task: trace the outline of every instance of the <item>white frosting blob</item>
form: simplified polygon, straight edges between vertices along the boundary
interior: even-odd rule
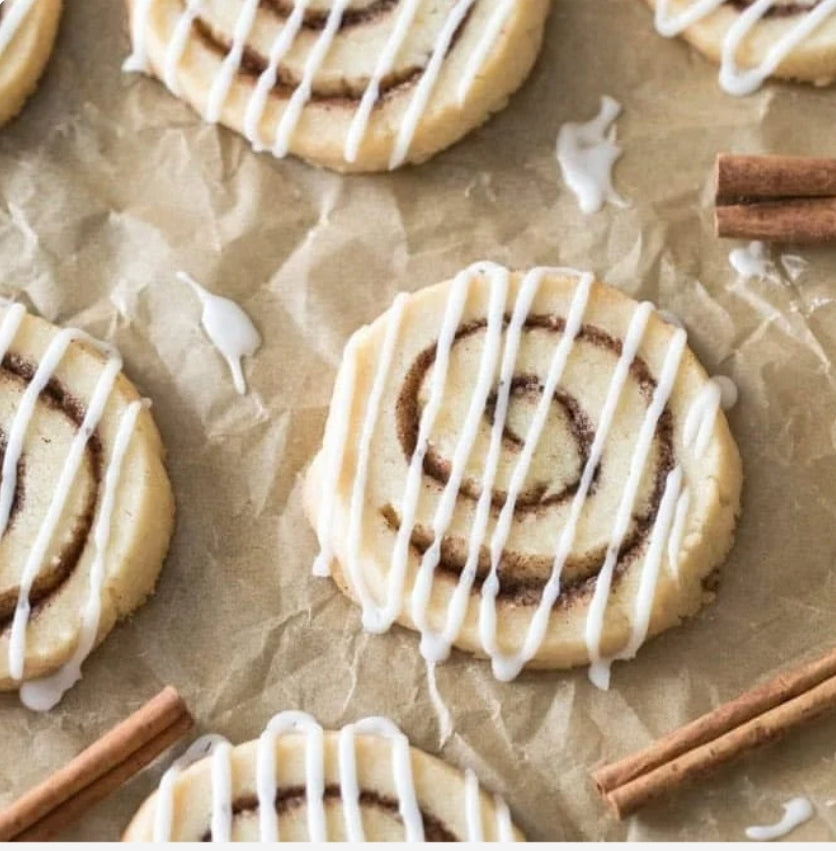
[[[796,797],[783,804],[784,813],[781,819],[776,823],[769,825],[747,827],[745,831],[747,838],[758,841],[767,841],[781,838],[814,816],[814,809],[810,800],[805,797]]]
[[[185,272],[178,272],[176,277],[191,287],[202,303],[202,325],[209,339],[225,359],[232,374],[236,391],[242,396],[247,390],[241,364],[242,357],[254,355],[262,343],[260,335],[249,317],[240,306],[230,299],[210,293]]]
[[[560,128],[556,146],[556,155],[565,182],[578,199],[581,211],[587,215],[600,211],[606,202],[625,208],[628,203],[614,190],[612,172],[614,165],[621,155],[622,149],[616,142],[616,130],[614,123],[621,112],[622,106],[610,96],[601,97],[601,110],[597,117],[586,123],[567,122]]]

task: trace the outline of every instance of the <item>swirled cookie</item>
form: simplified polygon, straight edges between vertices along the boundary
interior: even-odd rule
[[[665,36],[682,35],[707,56],[721,65],[720,83],[729,94],[744,95],[753,92],[770,76],[810,82],[820,85],[830,84],[836,77],[836,0],[646,0],[655,10],[656,28]]]
[[[184,98],[209,122],[220,122],[244,135],[259,150],[269,150],[279,158],[289,153],[337,171],[377,171],[423,161],[460,139],[502,107],[527,76],[539,52],[549,0],[128,0],[134,52],[125,67],[155,73],[173,93]]]
[[[513,827],[505,801],[482,790],[473,771],[462,772],[414,748],[392,722],[382,718],[366,718],[336,732],[324,731],[313,718],[301,712],[283,712],[273,718],[259,739],[234,748],[218,735],[200,738],[164,776],[158,790],[141,807],[124,834],[124,841],[327,841],[521,841],[522,835]]]
[[[34,90],[52,51],[58,27],[62,4],[61,0],[6,0],[0,6],[0,126],[17,115],[28,97]]]
[[[34,709],[48,709],[80,678],[82,662],[118,621],[142,603],[152,591],[169,543],[173,518],[172,494],[163,465],[160,437],[146,405],[121,372],[122,361],[115,350],[75,329],[62,330],[30,314],[19,304],[0,305],[0,577],[0,690],[20,689],[23,702]]]
[[[305,505],[323,548],[315,570],[332,574],[341,588],[362,605],[364,627],[381,632],[397,621],[422,632],[421,651],[430,662],[443,661],[452,645],[491,658],[496,676],[511,680],[524,666],[561,668],[591,663],[593,680],[606,686],[611,660],[633,656],[645,638],[677,624],[712,597],[707,581],[732,544],[742,480],[740,458],[721,407],[721,386],[708,378],[687,346],[685,332],[663,321],[650,303],[639,303],[581,273],[538,268],[524,275],[490,264],[477,264],[446,283],[398,298],[388,312],[350,338],[337,380],[323,447],[307,476]]]

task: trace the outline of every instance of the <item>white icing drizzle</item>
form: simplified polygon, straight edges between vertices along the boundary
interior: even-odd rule
[[[328,15],[325,26],[315,43],[306,61],[302,79],[285,107],[279,122],[273,147],[273,154],[278,157],[284,157],[288,152],[292,137],[300,119],[304,108],[311,96],[315,77],[322,65],[341,24],[343,14],[350,0],[334,0]]]
[[[769,825],[747,827],[745,831],[747,838],[758,841],[767,841],[781,838],[814,816],[814,809],[810,800],[805,797],[795,797],[783,804],[784,815],[777,823]]]
[[[556,156],[565,182],[577,198],[582,212],[586,214],[597,213],[607,203],[626,208],[627,203],[614,189],[612,171],[622,152],[621,147],[617,144],[615,122],[621,112],[622,106],[610,96],[601,97],[601,108],[598,116],[586,123],[568,122],[560,128],[556,145]]]
[[[452,735],[454,730],[454,724],[451,712],[443,700],[438,686],[436,673],[437,663],[432,660],[426,660],[427,680],[429,696],[434,709],[439,720],[439,731],[442,747]]]
[[[313,842],[327,842],[324,730],[312,716],[300,711],[284,711],[272,718],[259,738],[256,751],[256,784],[260,842],[277,842],[281,836],[275,803],[278,790],[276,745],[280,736],[305,736],[305,786],[309,839]],[[360,804],[361,791],[356,758],[356,735],[387,739],[391,744],[391,766],[399,813],[408,843],[424,841],[423,818],[416,793],[409,740],[391,720],[381,717],[368,717],[343,727],[338,733],[338,774],[347,840],[352,843],[365,841]],[[233,797],[231,767],[231,744],[222,736],[206,736],[199,739],[164,773],[155,800],[153,838],[155,842],[167,842],[172,838],[175,790],[180,776],[187,767],[206,757],[210,757],[211,807],[210,817],[212,842],[228,842],[231,834]],[[464,808],[469,841],[482,840],[481,790],[475,774],[467,769],[465,777]],[[502,798],[494,795],[497,837],[503,841],[514,841],[509,810]]]
[[[555,347],[537,405],[510,476],[507,493],[489,542],[490,569],[482,585],[477,625],[481,647],[490,656],[495,677],[511,681],[537,653],[546,635],[551,611],[560,594],[562,570],[571,553],[586,500],[607,443],[632,365],[639,353],[654,306],[647,301],[637,306],[627,328],[581,477],[556,543],[552,570],[521,646],[509,654],[500,651],[497,633],[497,598],[500,590],[499,567],[511,530],[517,503],[576,339],[582,328],[594,276],[572,269],[532,269],[521,281],[508,319],[509,270],[491,263],[477,263],[462,272],[453,280],[439,329],[415,446],[408,463],[383,602],[375,599],[365,583],[360,556],[363,511],[373,439],[401,328],[407,322],[405,297],[401,294],[383,319],[385,331],[364,413],[353,471],[344,574],[361,605],[364,628],[375,633],[387,630],[401,614],[410,554],[409,547],[417,511],[426,452],[444,397],[451,354],[475,278],[486,278],[489,287],[483,345],[472,392],[431,523],[432,543],[421,556],[409,600],[410,620],[421,634],[420,652],[427,662],[430,697],[445,727],[446,711],[435,684],[435,665],[445,660],[463,624],[486,535],[521,336],[544,276],[551,273],[575,277],[577,281],[563,331]],[[586,640],[591,661],[590,678],[600,687],[607,688],[611,659],[602,658],[600,648],[613,578],[658,426],[672,395],[687,342],[686,332],[678,327],[673,331],[629,464],[628,476],[619,502],[605,559],[597,578],[586,624]],[[629,643],[615,658],[632,658],[645,639],[662,564],[666,556],[672,576],[677,577],[691,499],[681,465],[669,471],[641,573]],[[469,532],[467,558],[449,602],[441,631],[428,624],[428,610],[443,540],[451,525],[457,497],[493,383],[497,396],[476,508]],[[348,450],[348,427],[356,390],[356,353],[367,333],[364,329],[349,340],[330,410],[323,451],[326,466],[340,477]],[[719,409],[734,406],[738,390],[730,379],[720,376],[706,382],[687,410],[682,429],[684,445],[700,457],[708,448]],[[321,551],[317,569],[324,575],[334,554],[330,541],[337,487],[324,488],[318,529]]]
[[[15,0],[15,2],[7,2],[7,11],[0,20],[0,57],[6,51],[14,38],[23,22],[35,3],[35,0]]]
[[[598,574],[586,622],[585,639],[591,661],[589,678],[600,688],[607,688],[609,681],[609,664],[601,660],[600,643],[604,627],[604,620],[614,572],[624,540],[629,530],[635,502],[659,421],[671,396],[686,344],[686,334],[681,329],[677,329],[667,350],[662,370],[642,424],[631,460],[628,477],[617,510],[604,562]],[[604,429],[603,416],[598,430]],[[649,552],[645,560],[645,566],[650,559]]]
[[[475,774],[471,769],[467,769],[465,776],[465,809],[467,829],[467,842],[483,842],[481,795],[479,783]]]
[[[559,575],[556,583],[550,581],[544,589],[540,603],[528,631],[523,649],[512,657],[503,656],[497,644],[497,612],[496,601],[500,588],[498,571],[500,559],[512,525],[517,498],[523,487],[536,447],[545,424],[552,398],[562,377],[570,353],[581,327],[593,281],[592,274],[578,273],[579,277],[563,334],[555,350],[543,391],[511,478],[506,498],[490,542],[491,569],[482,586],[479,616],[479,632],[482,646],[491,656],[493,672],[498,679],[506,681],[513,679],[526,663],[525,655],[537,640],[537,633],[544,635],[548,614],[559,593]],[[507,408],[511,383],[502,386],[503,421]],[[499,402],[494,420],[500,421]],[[557,566],[559,554],[554,561]]]
[[[371,112],[378,100],[382,80],[392,70],[397,54],[405,40],[419,7],[421,0],[404,0],[400,5],[392,32],[380,56],[376,67],[353,118],[345,144],[344,157],[347,162],[355,163],[361,142],[366,133]]]
[[[231,373],[236,391],[242,395],[248,392],[241,364],[242,357],[251,356],[260,348],[262,341],[260,335],[249,317],[238,304],[227,298],[210,293],[185,272],[178,272],[176,276],[178,280],[189,285],[200,300],[203,308],[201,323],[208,337],[227,362]]]
[[[211,755],[219,745],[229,744],[222,736],[212,734],[201,737],[193,742],[182,756],[175,760],[162,776],[155,800],[152,835],[154,843],[167,842],[171,839],[173,823],[174,797],[176,784],[183,771],[191,765]],[[212,802],[213,810],[217,799],[213,791]],[[213,764],[213,790],[215,777]]]
[[[21,701],[29,708],[38,711],[48,711],[58,704],[63,696],[81,677],[81,667],[94,648],[101,616],[102,594],[106,578],[105,558],[110,536],[116,493],[119,484],[123,461],[135,429],[139,413],[146,403],[136,400],[127,407],[120,420],[104,479],[104,489],[100,508],[93,532],[95,555],[90,570],[90,584],[87,602],[82,613],[81,630],[77,647],[71,659],[55,673],[43,678],[23,683],[20,690]]]
[[[350,506],[348,543],[346,561],[346,577],[362,608],[365,627],[372,631],[385,631],[393,622],[395,615],[390,619],[386,613],[377,616],[365,614],[376,611],[376,605],[368,589],[359,566],[361,532],[371,444],[380,409],[381,402],[401,325],[404,310],[408,297],[402,293],[397,296],[390,309],[383,349],[379,361],[369,399],[358,448],[357,471],[353,486]],[[393,594],[389,592],[389,608],[394,607]]]
[[[209,93],[205,115],[205,119],[211,123],[215,123],[219,120],[222,108],[226,100],[235,75],[241,65],[247,39],[252,29],[259,6],[260,0],[245,0],[240,11],[235,25],[231,47],[212,83]]]
[[[178,96],[182,94],[178,74],[178,69],[194,22],[201,10],[204,0],[188,0],[187,4],[177,20],[169,43],[166,50],[162,78],[164,83],[172,93]]]
[[[721,64],[719,78],[721,87],[731,95],[744,96],[755,92],[790,53],[814,32],[836,9],[836,0],[824,0],[808,11],[770,47],[760,65],[742,70],[738,68],[736,57],[741,45],[768,11],[776,5],[777,0],[758,0],[742,11],[723,37]],[[721,7],[726,0],[698,0],[682,12],[672,15],[669,10],[671,0],[657,0],[655,22],[657,30],[666,37],[677,35],[693,24],[706,17]]]
[[[420,121],[425,112],[431,95],[439,75],[446,56],[456,33],[476,0],[458,0],[448,16],[438,37],[430,60],[413,94],[406,112],[401,120],[399,130],[390,159],[389,167],[394,170],[404,163]]]
[[[308,0],[295,0],[293,10],[271,45],[267,66],[259,77],[248,102],[245,113],[244,133],[256,151],[264,150],[269,146],[259,137],[259,126],[264,114],[269,94],[276,83],[279,64],[292,46],[304,22],[304,15],[308,5]]]
[[[23,679],[26,648],[26,631],[31,613],[30,596],[33,585],[53,537],[83,458],[85,449],[101,418],[122,364],[121,357],[113,348],[76,329],[64,329],[52,339],[22,397],[15,415],[8,435],[0,485],[0,535],[7,527],[17,482],[17,466],[23,450],[23,443],[41,391],[45,388],[71,343],[81,339],[94,346],[108,356],[89,402],[81,425],[74,436],[46,513],[23,567],[10,635],[8,659],[11,678],[18,680]]]
[[[503,0],[496,8],[486,27],[485,31],[478,45],[468,59],[462,74],[458,94],[459,105],[463,105],[491,50],[499,37],[503,27],[509,18],[516,4],[516,0]]]
[[[280,64],[294,45],[301,29],[310,0],[294,0],[291,12],[272,43],[265,70],[260,74],[247,103],[243,125],[244,135],[258,152],[270,147],[276,157],[288,155],[294,133],[312,96],[314,82],[338,34],[350,0],[334,0],[323,28],[306,57],[302,78],[282,110],[271,144],[261,139],[260,130],[270,93],[276,85]],[[395,169],[405,161],[419,124],[429,105],[432,94],[456,33],[477,0],[458,0],[443,23],[430,57],[403,115],[390,158],[390,168]],[[345,162],[354,163],[368,130],[372,114],[380,99],[380,87],[394,64],[420,9],[421,0],[403,0],[351,123],[344,147]],[[245,0],[235,24],[231,45],[211,83],[205,113],[206,121],[218,122],[235,76],[240,71],[246,44],[256,18],[259,0]],[[488,20],[483,34],[466,60],[457,89],[458,101],[461,107],[489,56],[514,8],[516,0],[502,0]],[[161,79],[173,94],[181,95],[178,72],[193,24],[202,11],[204,0],[189,0],[175,23],[165,54]],[[124,71],[148,71],[147,32],[151,10],[151,0],[135,0],[131,22],[132,52],[123,65]],[[30,5],[35,0],[17,0]]]
[[[344,350],[341,367],[338,373],[325,431],[323,455],[323,467],[338,477],[342,468],[347,446],[350,419],[346,414],[350,412],[353,404],[357,375],[355,352],[360,342],[360,332],[350,338]],[[313,576],[329,577],[334,554],[331,533],[334,517],[337,489],[339,485],[338,479],[334,485],[323,489],[322,507],[318,515],[317,534],[320,551],[312,567]],[[353,580],[349,569],[349,583]]]
[[[125,60],[122,67],[123,72],[148,72],[148,62],[146,44],[146,32],[145,23],[149,15],[152,0],[135,0],[130,22],[132,52]]]

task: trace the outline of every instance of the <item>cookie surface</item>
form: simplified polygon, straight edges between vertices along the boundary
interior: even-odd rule
[[[304,504],[323,548],[316,568],[331,568],[339,587],[362,604],[365,628],[381,632],[396,621],[422,632],[421,651],[429,661],[442,661],[452,645],[492,659],[496,676],[511,680],[524,666],[562,668],[593,662],[605,680],[610,659],[633,656],[644,639],[677,624],[712,597],[704,584],[731,548],[742,480],[740,457],[720,405],[720,386],[708,377],[686,345],[685,332],[665,322],[653,309],[581,274],[539,269],[525,275],[480,263],[444,284],[399,297],[389,312],[351,338],[337,379],[323,447],[308,472]]]
[[[0,429],[3,467],[0,506],[0,690],[20,689],[25,704],[46,710],[77,680],[83,660],[120,619],[136,609],[152,591],[171,536],[174,507],[159,434],[147,406],[121,372],[121,359],[115,351],[72,329],[61,329],[27,313],[19,304],[0,307]]]
[[[291,153],[318,165],[341,171],[379,171],[425,160],[458,140],[502,107],[527,76],[539,52],[549,0],[293,0],[289,2],[249,0],[204,0],[186,5],[185,0],[128,0],[134,53],[125,67],[151,72],[210,121],[218,121],[246,136],[258,150],[270,150],[279,157]]]
[[[0,126],[18,114],[27,99],[33,92],[51,54],[58,28],[63,0],[6,0],[0,7]]]
[[[260,739],[234,747],[220,737],[210,736],[194,743],[184,758],[165,774],[157,791],[145,801],[124,833],[123,841],[309,841],[399,841],[522,840],[522,835],[513,827],[505,802],[481,789],[473,772],[462,772],[411,746],[394,724],[383,718],[364,719],[337,732],[324,731],[311,717],[298,712],[284,712],[272,719]]]
[[[836,2],[832,0],[776,0],[768,9],[747,0],[646,0],[654,10],[657,29],[664,35],[682,35],[705,55],[721,65],[720,84],[731,94],[749,94],[770,76],[827,85],[836,80]]]

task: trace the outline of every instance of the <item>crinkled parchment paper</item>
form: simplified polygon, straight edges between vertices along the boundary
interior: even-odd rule
[[[651,642],[632,663],[616,665],[608,694],[591,687],[585,672],[525,674],[512,684],[495,683],[487,666],[457,653],[439,672],[439,687],[454,711],[457,732],[439,753],[506,796],[520,825],[532,839],[742,839],[745,825],[775,820],[785,798],[809,794],[818,812],[793,838],[835,838],[836,719],[830,717],[620,825],[606,815],[589,781],[588,768],[641,746],[777,670],[836,642],[836,380],[836,254],[831,248],[803,252],[810,265],[799,280],[738,281],[727,260],[732,245],[711,236],[711,164],[717,150],[836,155],[836,91],[773,84],[749,99],[731,99],[718,89],[715,69],[681,42],[662,40],[639,0],[555,0],[544,51],[532,78],[504,112],[461,144],[424,166],[392,175],[346,178],[254,153],[235,134],[205,124],[156,82],[119,71],[127,49],[123,4],[109,0],[69,2],[55,54],[38,94],[19,119],[0,133],[0,279],[5,294],[17,294],[50,320],[81,326],[121,347],[129,375],[151,399],[167,448],[179,510],[175,539],[154,598],[111,636],[86,664],[84,679],[48,716],[29,713],[13,695],[0,698],[0,804],[53,770],[168,682],[180,688],[204,730],[220,731],[236,743],[257,736],[268,717],[282,708],[302,708],[333,728],[367,714],[388,714],[420,748],[439,752],[439,733],[414,635],[398,628],[383,637],[362,634],[357,611],[332,584],[309,576],[317,545],[301,514],[301,476],[319,445],[340,351],[351,332],[386,308],[395,292],[428,286],[480,258],[520,267],[559,263],[587,268],[635,297],[649,298],[681,317],[706,368],[735,378],[742,395],[730,418],[745,461],[744,514],[716,603],[690,623]],[[560,179],[553,151],[560,123],[594,116],[604,92],[624,102],[616,183],[632,206],[584,218]],[[199,303],[173,275],[179,269],[240,302],[256,319],[266,342],[248,366],[250,395],[236,396],[224,363],[199,328]],[[114,839],[159,779],[161,761],[90,813],[66,838]]]

